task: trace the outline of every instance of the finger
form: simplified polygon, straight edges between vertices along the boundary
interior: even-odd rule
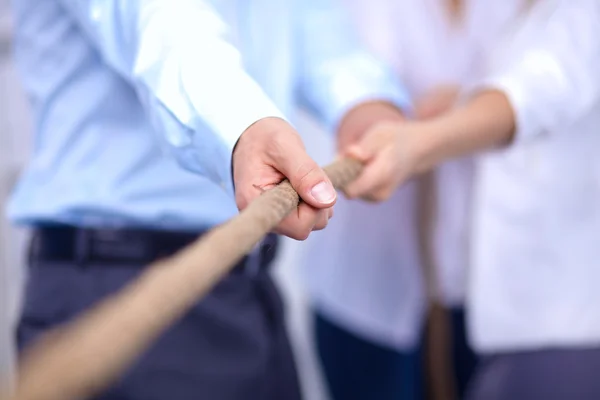
[[[395,135],[395,125],[385,124],[381,124],[368,131],[359,142],[345,149],[343,155],[354,158],[366,163],[373,159],[380,152],[388,146]]]
[[[325,229],[328,224],[329,220],[329,209],[325,209],[323,210],[319,210],[319,214],[318,219],[316,223],[313,228],[313,231],[317,231],[320,230]]]
[[[387,185],[383,185],[370,191],[368,194],[360,197],[364,201],[376,203],[388,200],[392,195],[395,187]]]
[[[307,239],[310,233],[312,232],[320,217],[320,210],[312,207],[306,203],[301,203],[294,212],[284,219],[281,224],[277,227],[276,232],[293,239],[302,241]]]
[[[369,189],[368,193],[358,196],[363,200],[370,202],[380,202],[385,201],[391,198],[394,193],[407,179],[407,175],[399,175],[395,173],[390,172],[389,179],[387,180],[382,180],[380,184],[372,187]]]
[[[281,155],[275,157],[275,168],[285,175],[299,195],[305,202],[316,208],[329,208],[336,202],[337,194],[331,182],[325,173],[318,165],[315,161],[311,159],[303,149],[296,146],[288,148],[287,152],[280,152]]]
[[[351,199],[361,197],[368,197],[374,193],[384,190],[387,187],[392,185],[392,169],[385,157],[378,157],[365,167],[363,171],[356,180],[345,187],[344,192],[347,197]]]
[[[346,157],[353,158],[364,163],[366,163],[371,160],[375,156],[375,152],[370,151],[361,145],[356,144],[351,146],[343,150],[343,156]]]

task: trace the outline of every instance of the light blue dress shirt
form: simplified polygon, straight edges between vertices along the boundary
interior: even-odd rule
[[[161,227],[166,229],[201,230],[223,222],[237,213],[231,180],[231,152],[241,132],[262,117],[277,116],[293,121],[293,111],[300,103],[313,111],[332,129],[347,110],[360,102],[370,99],[387,99],[402,107],[407,105],[406,94],[389,69],[358,47],[340,7],[327,0],[56,0],[14,0],[16,19],[16,60],[35,115],[35,144],[32,160],[19,183],[9,205],[9,216],[18,223],[62,222],[81,226],[112,227]]]

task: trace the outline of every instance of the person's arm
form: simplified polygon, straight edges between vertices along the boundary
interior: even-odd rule
[[[496,51],[492,52],[487,77],[471,86],[463,96],[465,100],[485,90],[498,90],[506,96],[514,112],[515,124],[514,139],[516,144],[524,140],[529,140],[570,125],[590,111],[600,100],[600,13],[600,3],[596,0],[546,0],[537,2],[517,27],[513,34],[507,35]]]
[[[239,137],[251,124],[264,117],[283,117],[278,109],[261,89],[243,69],[239,52],[228,40],[229,28],[207,1],[194,0],[71,0],[58,0],[94,44],[104,61],[135,87],[157,131],[175,151],[176,156],[186,168],[202,173],[221,184],[230,186],[232,151]],[[201,137],[198,132],[213,132],[213,138]]]
[[[415,99],[414,104],[414,118],[418,120],[425,120],[437,117],[447,112],[455,105],[461,90],[461,86],[456,84],[444,84],[442,85],[436,86]]]
[[[296,4],[298,8],[296,23],[298,29],[300,73],[298,88],[298,94],[302,104],[312,111],[333,131],[337,131],[342,143],[355,141],[372,125],[383,120],[403,120],[403,114],[409,113],[411,105],[407,92],[396,77],[392,68],[379,60],[365,49],[357,38],[356,31],[344,7],[336,0],[297,0]]]
[[[508,145],[517,145],[522,141],[530,140],[574,123],[600,101],[600,40],[600,2],[593,0],[582,0],[575,2],[564,0],[551,0],[537,3],[514,34],[507,37],[504,46],[495,54],[488,77],[470,87],[463,95],[464,105],[425,126],[423,141],[424,168],[443,160]]]
[[[411,133],[415,141],[413,145],[415,156],[414,173],[423,172],[447,160],[491,149],[504,147],[510,144],[515,136],[516,128],[516,119],[514,110],[507,95],[501,91],[492,89],[480,92],[473,96],[466,104],[435,119],[426,122],[413,124],[408,130],[415,129]]]
[[[497,54],[488,77],[474,86],[466,93],[462,105],[439,117],[425,122],[399,125],[384,124],[371,130],[360,145],[347,150],[347,154],[363,159],[369,164],[362,176],[347,189],[350,197],[364,197],[379,201],[390,195],[397,186],[412,176],[449,159],[510,145],[518,145],[522,141],[530,140],[574,123],[600,102],[600,27],[600,2],[589,0],[574,2],[567,0],[548,0],[539,3],[529,14],[515,34]]]
[[[144,107],[161,138],[169,144],[178,160],[184,167],[207,176],[234,195],[234,180],[236,202],[241,209],[262,192],[259,188],[268,188],[287,178],[305,202],[278,228],[281,233],[300,239],[305,238],[311,230],[323,228],[326,224],[336,197],[334,189],[324,172],[306,153],[302,142],[293,128],[285,121],[278,109],[260,87],[244,70],[240,53],[229,40],[229,28],[206,0],[54,0],[60,2],[97,49],[104,62],[134,86]]]

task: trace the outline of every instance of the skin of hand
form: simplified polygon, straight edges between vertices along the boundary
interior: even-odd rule
[[[239,209],[243,209],[265,190],[272,188],[287,178],[302,200],[296,211],[290,215],[277,227],[276,232],[297,240],[305,240],[311,232],[325,228],[333,213],[333,206],[337,197],[336,192],[327,176],[317,163],[308,156],[300,136],[289,123],[280,118],[270,117],[259,120],[245,130],[239,139],[234,149],[232,163],[236,202]]]
[[[416,99],[414,106],[414,117],[418,120],[426,120],[434,118],[448,111],[453,107],[460,92],[460,86],[458,85],[446,84],[437,86],[423,95]]]
[[[416,175],[426,171],[447,160],[468,155],[481,151],[501,147],[510,143],[516,129],[516,116],[506,95],[499,90],[486,90],[474,95],[465,105],[453,109],[434,118],[423,121],[401,122],[384,122],[376,125],[363,135],[360,141],[345,150],[344,155],[363,161],[366,165],[359,178],[345,188],[346,195],[350,198],[360,198],[371,201],[386,201],[400,185]]]
[[[349,111],[342,120],[339,126],[337,136],[337,146],[338,154],[347,155],[347,150],[352,148],[358,144],[363,142],[365,134],[376,127],[388,125],[403,124],[406,120],[403,114],[397,107],[390,103],[382,101],[374,101],[360,104]],[[352,198],[348,193],[344,190],[346,197]],[[362,160],[362,158],[356,157]]]
[[[400,122],[405,121],[405,118],[400,110],[394,104],[383,101],[371,101],[359,104],[346,113],[339,124],[337,132],[337,148],[338,152],[342,152],[350,146],[357,143],[361,140],[365,133],[379,123],[386,122]]]

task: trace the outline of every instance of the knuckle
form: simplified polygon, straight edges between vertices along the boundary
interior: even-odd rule
[[[320,213],[320,215],[319,219],[317,223],[313,228],[314,231],[325,229],[328,224],[329,220],[329,211],[327,210],[322,210],[324,211]]]
[[[296,232],[295,233],[295,237],[293,238],[299,241],[304,241],[308,238],[310,234],[310,230],[304,230]]]
[[[319,231],[324,230],[327,226],[327,224],[321,224],[317,226],[314,226],[316,227],[312,230],[315,231]]]
[[[239,210],[244,210],[242,209],[246,208],[249,203],[249,200],[247,196],[240,192],[237,192],[235,196],[235,198],[236,204]]]
[[[295,240],[302,241],[306,240],[310,234],[310,230],[305,229],[297,227],[286,226],[278,229],[277,232],[278,233],[285,236]]]
[[[295,227],[294,231],[296,235],[296,240],[306,240],[317,223],[318,219],[313,215],[306,215],[298,221]]]
[[[352,200],[356,198],[357,196],[355,191],[348,190],[344,190],[343,193],[345,197],[349,200]]]
[[[342,192],[343,192],[347,199],[354,199],[358,197],[363,194],[365,190],[364,189],[363,179],[359,178],[351,184],[344,188]]]
[[[389,188],[385,188],[387,189],[382,190],[375,194],[375,196],[374,196],[377,201],[384,201],[388,200],[391,196],[392,192]]]
[[[374,201],[379,202],[384,201],[385,199],[384,195],[380,192],[378,193],[376,193],[371,196]]]

